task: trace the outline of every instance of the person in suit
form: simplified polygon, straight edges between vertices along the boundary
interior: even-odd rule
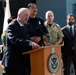
[[[6,47],[7,51],[6,49],[3,56],[2,64],[4,65],[5,69],[5,75],[30,75],[28,71],[29,55],[27,54],[23,55],[22,53],[30,50],[40,48],[40,46],[39,45],[35,43],[30,40],[29,41],[28,34],[26,27],[24,26],[27,22],[28,21],[30,12],[29,11],[27,8],[20,8],[17,15],[17,19],[13,20],[10,24],[9,22],[9,25],[6,31]]]
[[[37,8],[36,4],[32,3],[30,3],[27,5],[27,9],[28,8],[30,12],[30,16],[28,21],[28,25],[26,25],[29,35],[30,39],[35,42],[39,44],[41,46],[45,46],[45,44],[44,39],[48,37],[46,35],[48,32],[45,26],[44,27],[44,22],[42,18],[38,17],[36,17],[38,9]]]
[[[64,75],[70,75],[70,68],[71,62],[73,62],[75,71],[75,75],[76,75],[76,25],[74,24],[75,20],[75,18],[73,14],[69,14],[68,16],[67,14],[67,18],[66,22],[67,20],[67,25],[62,28],[62,31],[64,35],[63,39],[64,43],[64,46],[62,48],[62,53],[63,65],[64,71]]]

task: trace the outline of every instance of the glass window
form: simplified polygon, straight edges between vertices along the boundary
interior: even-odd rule
[[[76,4],[73,4],[73,13],[75,16],[75,20],[76,18]],[[75,21],[75,23],[76,23],[76,22]]]

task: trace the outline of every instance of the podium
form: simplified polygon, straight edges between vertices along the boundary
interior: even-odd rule
[[[30,54],[30,58],[31,68],[31,75],[62,75],[62,65],[61,52],[61,45],[58,45],[53,47],[49,46],[48,46],[37,49],[26,52],[22,53],[25,54]]]

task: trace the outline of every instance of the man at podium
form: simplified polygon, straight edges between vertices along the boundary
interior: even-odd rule
[[[3,56],[2,64],[4,65],[5,69],[5,75],[30,75],[28,71],[28,66],[27,66],[29,58],[29,56],[27,54],[23,55],[22,53],[30,50],[29,49],[31,46],[31,49],[36,49],[40,47],[39,45],[35,43],[28,39],[28,35],[26,27],[24,26],[27,22],[29,18],[29,10],[26,8],[20,8],[17,15],[17,19],[13,20],[9,25],[6,31],[6,49]]]

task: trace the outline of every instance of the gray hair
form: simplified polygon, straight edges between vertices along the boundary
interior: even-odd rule
[[[18,10],[18,14],[21,14],[24,10],[28,10],[28,8],[21,8]]]

